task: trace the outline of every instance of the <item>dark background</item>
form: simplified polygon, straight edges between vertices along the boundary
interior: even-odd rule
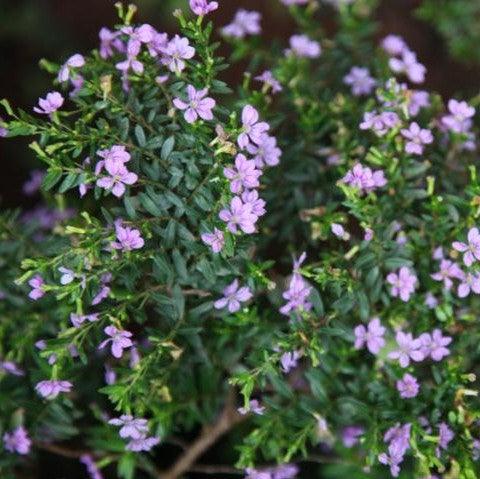
[[[117,20],[113,0],[0,0],[0,98],[8,98],[13,105],[29,110],[36,104],[38,98],[51,89],[51,76],[39,69],[38,62],[42,57],[60,63],[74,53],[84,53],[98,45],[98,31],[103,26],[111,27]],[[403,35],[410,47],[418,53],[419,59],[429,68],[425,88],[439,91],[446,99],[455,92],[475,93],[480,79],[479,66],[466,66],[450,59],[444,41],[433,28],[415,17],[413,12],[422,0],[384,0],[378,11],[377,18],[380,28],[379,37],[388,33],[395,33]],[[28,178],[30,169],[41,167],[27,147],[29,141],[22,139],[8,140],[0,139],[0,208],[27,207],[33,206],[35,199],[26,198],[21,191],[22,184]],[[295,29],[287,15],[287,10],[280,5],[278,0],[219,0],[221,7],[211,17],[219,28],[228,23],[239,6],[262,11],[263,17],[262,24],[266,38],[277,36],[287,38]],[[171,32],[175,30],[175,20],[171,14],[173,7],[186,7],[186,0],[136,0],[139,10],[137,21],[150,23],[159,30]],[[86,477],[84,469],[76,460],[62,459],[44,452],[41,456],[41,474],[37,479],[57,479],[61,478],[78,479]],[[233,84],[242,76],[238,65],[226,74],[226,80]],[[218,449],[210,452],[205,461],[222,462],[222,450]],[[161,455],[169,460],[178,451],[162,449]],[[306,477],[319,477],[313,472],[305,472]],[[194,479],[208,476],[192,475]]]

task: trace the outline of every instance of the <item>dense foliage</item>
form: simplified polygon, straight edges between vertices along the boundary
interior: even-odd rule
[[[240,9],[219,34],[232,48],[231,60],[247,68],[238,85],[226,85],[220,73],[230,66],[220,55],[209,13],[223,6],[207,0],[191,0],[189,12],[175,11],[180,33],[171,37],[149,25],[134,24],[135,7],[117,5],[120,25],[100,31],[100,47],[89,55],[75,54],[59,65],[43,59],[41,66],[54,76],[54,89],[42,96],[32,113],[16,109],[3,99],[2,137],[32,136],[31,148],[44,168],[34,171],[23,192],[34,196],[40,188],[43,202],[33,211],[0,214],[0,425],[4,449],[0,457],[1,478],[20,477],[42,449],[80,459],[92,478],[188,477],[190,470],[263,479],[326,477],[476,478],[480,468],[480,412],[477,387],[480,233],[476,226],[480,210],[480,182],[474,160],[478,159],[474,119],[477,100],[450,99],[446,105],[437,94],[418,89],[428,72],[402,38],[391,34],[377,43],[373,21],[374,0],[338,1],[280,0],[296,20],[297,34],[262,44],[260,14]],[[224,434],[224,465],[204,465],[200,459]],[[336,14],[336,33],[327,37],[321,21],[325,11]],[[320,477],[302,469],[306,463],[325,463]],[[165,467],[165,447],[180,448]]]

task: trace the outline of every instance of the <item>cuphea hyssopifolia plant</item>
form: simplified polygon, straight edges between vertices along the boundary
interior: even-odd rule
[[[73,55],[61,67],[44,61],[45,69],[57,75],[55,89],[40,99],[33,116],[2,102],[9,117],[4,126],[9,136],[38,136],[31,147],[48,168],[41,185],[48,205],[21,217],[2,215],[3,275],[2,371],[15,393],[1,394],[5,450],[25,456],[34,445],[52,450],[51,444],[77,435],[80,424],[89,452],[80,458],[92,477],[99,477],[99,468],[117,461],[120,476],[132,477],[135,466],[164,478],[146,452],[199,423],[210,423],[187,452],[164,475],[175,478],[188,470],[202,451],[241,420],[249,420],[237,467],[245,468],[248,478],[296,477],[300,469],[286,462],[301,459],[339,463],[326,474],[363,473],[398,476],[402,470],[411,477],[476,477],[478,407],[475,388],[477,351],[475,313],[480,291],[480,233],[476,227],[480,187],[473,161],[476,149],[473,105],[452,99],[446,107],[438,96],[418,88],[427,72],[403,38],[390,34],[377,46],[369,38],[374,1],[337,2],[338,33],[329,40],[319,27],[317,2],[285,1],[297,22],[299,32],[269,49],[253,49],[261,32],[261,14],[241,9],[220,33],[234,44],[233,60],[254,54],[237,100],[221,101],[230,90],[216,76],[225,67],[210,41],[213,26],[202,17],[219,6],[214,2],[192,0],[193,21],[177,13],[182,32],[171,37],[147,25],[131,25],[133,9],[120,9],[121,26],[100,31],[100,48],[89,56]],[[288,251],[296,252],[286,278],[280,277]],[[29,195],[38,187],[41,174],[36,172],[24,189]],[[283,465],[253,468],[265,461]],[[267,261],[277,254],[277,268]],[[234,396],[238,387],[243,403]]]
[[[206,23],[201,13],[214,3],[194,2],[192,9],[201,15],[190,20],[178,13],[182,33],[170,37],[148,25],[131,25],[133,10],[119,7],[122,24],[112,31],[104,27],[100,33],[100,48],[89,55],[74,54],[61,67],[43,60],[42,65],[56,76],[54,89],[39,100],[33,114],[13,110],[7,101],[2,101],[9,119],[4,123],[9,136],[37,136],[31,147],[48,169],[32,178],[27,189],[33,194],[40,185],[49,207],[31,214],[30,225],[48,221],[48,211],[56,212],[43,232],[22,230],[10,216],[2,224],[4,265],[21,265],[14,288],[11,270],[2,279],[4,319],[2,323],[2,367],[7,385],[18,377],[14,390],[2,403],[5,449],[25,455],[31,447],[19,437],[33,438],[40,447],[78,434],[73,422],[81,416],[96,428],[86,441],[97,452],[127,451],[116,458],[121,476],[131,476],[136,459],[128,451],[149,451],[171,430],[213,420],[227,394],[229,373],[251,343],[251,332],[239,332],[233,323],[221,327],[218,318],[241,311],[244,323],[254,322],[255,309],[247,306],[256,290],[268,285],[261,266],[252,261],[252,236],[258,232],[258,222],[267,210],[258,192],[266,165],[252,159],[251,150],[270,126],[261,120],[257,110],[244,102],[220,102],[231,90],[216,76],[226,66],[214,54],[218,44],[211,44],[212,23]],[[232,423],[240,417],[235,405],[229,400],[227,414]],[[27,407],[35,390],[35,407]],[[59,417],[54,419],[52,403]],[[75,212],[66,209],[72,203]]]

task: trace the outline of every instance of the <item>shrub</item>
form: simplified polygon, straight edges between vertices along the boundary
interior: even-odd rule
[[[176,11],[180,33],[170,37],[148,25],[133,24],[134,8],[117,5],[120,25],[100,31],[101,46],[89,55],[74,54],[61,65],[43,60],[41,65],[54,76],[54,88],[40,99],[32,114],[12,108],[4,99],[3,135],[34,137],[30,146],[46,170],[34,172],[24,191],[33,195],[41,185],[44,204],[29,213],[6,212],[1,215],[1,419],[4,447],[0,469],[9,478],[41,449],[79,459],[94,479],[116,464],[118,477],[176,478],[196,470],[224,475],[244,470],[247,478],[288,478],[303,474],[296,464],[325,463],[324,477],[398,477],[475,479],[479,452],[477,370],[479,329],[475,315],[480,287],[479,183],[476,171],[475,105],[451,98],[446,107],[439,96],[416,88],[427,72],[402,38],[390,34],[376,45],[371,17],[376,1],[330,2],[336,13],[337,33],[327,38],[318,17],[322,12],[316,1],[284,0],[298,25],[298,34],[270,45],[259,44],[260,14],[240,9],[220,34],[232,47],[232,61],[250,61],[247,72],[235,91],[220,78],[227,65],[212,41],[213,26],[205,17],[218,6],[215,1],[191,0],[191,13]],[[223,466],[198,465],[200,457],[226,434]],[[168,444],[185,449],[165,465],[160,453]]]

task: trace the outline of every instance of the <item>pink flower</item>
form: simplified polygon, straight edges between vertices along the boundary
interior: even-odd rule
[[[262,170],[257,170],[254,160],[249,160],[242,154],[238,154],[235,159],[235,165],[232,167],[228,167],[224,168],[224,174],[226,178],[230,180],[230,191],[237,194],[242,192],[244,188],[247,189],[253,189],[259,187],[259,178],[262,174]]]
[[[139,230],[128,227],[123,227],[121,221],[116,222],[115,226],[117,241],[111,242],[111,248],[124,251],[129,251],[142,248],[144,245],[144,241]]]
[[[424,65],[418,62],[417,58],[415,53],[407,49],[403,51],[401,59],[397,58],[391,58],[389,62],[390,69],[396,73],[404,73],[412,83],[423,83],[425,79],[426,69]]]
[[[228,230],[233,233],[237,233],[239,227],[245,234],[252,234],[255,230],[255,224],[258,219],[257,215],[253,214],[251,203],[243,203],[241,197],[235,196],[231,201],[230,208],[226,208],[220,211],[219,216],[221,220],[227,223]]]
[[[382,43],[382,47],[389,55],[394,56],[399,56],[406,50],[408,50],[407,46],[404,40],[401,36],[391,34],[383,39]]]
[[[116,197],[122,197],[126,190],[126,185],[131,185],[137,182],[138,176],[134,173],[129,171],[124,165],[123,161],[111,159],[113,160],[105,160],[103,167],[104,166],[109,176],[105,176],[97,180],[96,185],[101,188],[111,191]]]
[[[472,290],[476,294],[480,294],[480,273],[470,273],[470,272],[461,277],[461,282],[458,286],[457,293],[460,298],[464,298],[468,296]]]
[[[409,365],[411,360],[418,362],[424,360],[424,354],[422,350],[422,343],[419,338],[413,339],[412,333],[404,333],[400,331],[396,335],[396,341],[399,349],[388,354],[389,359],[398,359],[401,367],[405,368]]]
[[[57,78],[59,82],[64,82],[71,78],[73,68],[79,68],[85,65],[85,60],[83,56],[79,54],[75,54],[69,58],[61,68],[58,74],[58,78]]]
[[[218,2],[214,1],[202,0],[190,0],[189,3],[191,10],[198,16],[204,16],[218,8]]]
[[[415,122],[413,122],[408,129],[402,129],[401,134],[408,140],[405,145],[405,151],[410,154],[422,155],[423,151],[423,145],[430,144],[433,142],[433,136],[430,130],[426,129],[421,129],[419,125]]]
[[[431,359],[437,362],[441,361],[442,359],[450,354],[450,350],[446,347],[452,342],[452,337],[443,336],[442,331],[436,328],[431,334],[427,333],[422,334],[419,338],[422,344],[422,352],[426,358],[431,357]]]
[[[43,288],[44,284],[45,284],[43,279],[40,275],[36,275],[31,279],[30,279],[28,283],[32,288],[31,292],[30,290],[29,296],[31,299],[36,301],[45,295],[45,292]]]
[[[370,72],[368,68],[363,68],[354,66],[347,75],[343,79],[344,83],[351,86],[353,95],[356,96],[367,95],[371,93],[377,83],[375,79],[370,76]]]
[[[16,453],[22,455],[27,455],[30,451],[32,441],[30,439],[26,430],[23,426],[18,426],[17,428],[9,433],[5,433],[3,437],[4,446],[6,450],[12,453]]]
[[[212,110],[215,106],[216,103],[214,99],[207,97],[208,89],[197,90],[191,85],[187,85],[188,102],[183,102],[180,98],[176,98],[172,101],[175,107],[181,110],[185,110],[184,117],[188,123],[194,123],[197,119],[199,117],[205,120],[213,120],[213,115]]]
[[[386,329],[382,326],[379,318],[373,318],[368,324],[367,328],[363,325],[357,326],[354,331],[355,337],[355,349],[360,349],[367,345],[368,350],[374,355],[378,354],[385,344],[384,336]]]
[[[189,39],[175,35],[173,39],[170,40],[166,47],[162,49],[163,56],[161,61],[165,65],[167,65],[171,72],[181,73],[186,67],[185,60],[192,59],[195,53],[195,49],[189,45]]]
[[[59,92],[55,91],[47,94],[45,99],[39,98],[39,107],[34,107],[33,110],[40,114],[45,114],[51,117],[53,113],[57,111],[64,103],[64,98]]]
[[[398,273],[391,273],[387,275],[387,282],[392,285],[391,292],[392,297],[400,297],[401,301],[407,302],[414,291],[417,284],[417,276],[406,267],[401,267]]]
[[[458,101],[452,98],[448,103],[448,109],[450,114],[442,117],[441,121],[443,126],[456,133],[466,133],[472,127],[472,119],[475,114],[476,109],[464,101]]]
[[[440,263],[440,271],[431,275],[431,278],[437,281],[443,281],[446,290],[450,290],[453,285],[452,278],[459,279],[463,279],[465,276],[463,272],[458,265],[454,262],[446,259],[442,259]]]
[[[123,349],[126,349],[132,347],[133,343],[131,339],[132,333],[128,331],[123,330],[119,330],[113,325],[105,327],[104,331],[110,338],[105,340],[99,345],[98,349],[103,349],[107,344],[111,343],[111,349],[112,355],[116,358],[121,358],[123,354]]]
[[[202,233],[201,236],[202,241],[206,244],[209,245],[214,253],[219,253],[223,249],[225,242],[224,235],[222,231],[215,227],[213,233]]]
[[[263,134],[271,127],[265,122],[259,122],[259,115],[257,110],[250,105],[246,105],[242,111],[242,133],[239,135],[237,140],[238,144],[241,148],[245,148],[252,142],[258,145],[261,143]]]
[[[476,260],[480,260],[480,234],[479,229],[475,227],[470,229],[467,236],[468,244],[461,242],[456,241],[452,243],[452,247],[456,250],[460,252],[464,253],[463,258],[464,264],[468,267],[472,265]]]
[[[298,57],[311,58],[317,58],[321,56],[322,51],[321,47],[319,43],[311,39],[305,35],[293,35],[290,39],[290,48],[285,51],[286,54]]]

